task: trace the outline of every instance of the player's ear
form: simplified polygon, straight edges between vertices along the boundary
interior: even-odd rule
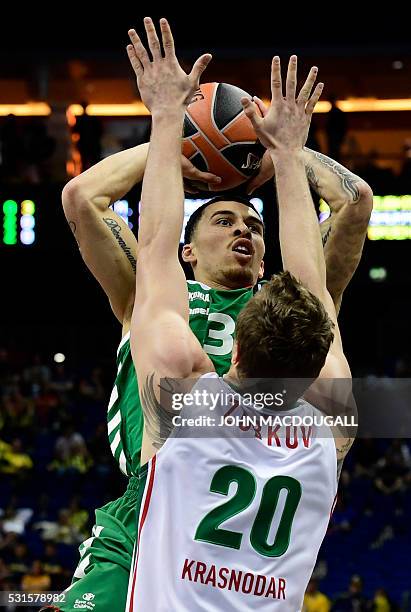
[[[262,260],[261,262],[259,271],[258,276],[259,279],[262,279],[264,275],[264,261]]]
[[[239,354],[240,356],[238,344],[235,340],[234,342],[232,351],[232,355],[231,362],[233,365],[237,365],[239,361]]]
[[[196,263],[197,258],[196,257],[194,247],[192,243],[190,243],[183,246],[181,255],[184,262],[192,264]]]

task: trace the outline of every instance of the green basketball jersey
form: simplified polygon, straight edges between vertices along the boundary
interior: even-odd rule
[[[212,360],[217,373],[221,375],[228,371],[230,364],[234,338],[235,322],[239,313],[260,286],[230,290],[216,290],[196,281],[187,280],[190,311],[189,321],[191,329]],[[122,472],[128,476],[136,475],[139,466],[143,426],[143,416],[140,404],[137,380],[130,348],[129,333],[122,340],[117,352],[117,374],[108,407],[108,434],[111,450]]]

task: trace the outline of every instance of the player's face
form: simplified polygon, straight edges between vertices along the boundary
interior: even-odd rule
[[[254,285],[263,274],[263,258],[265,250],[263,234],[263,224],[258,214],[252,209],[241,203],[232,201],[219,201],[207,207],[196,228],[192,243],[184,247],[183,256],[185,260],[190,262],[193,268],[196,279],[211,286],[224,287],[231,289]]]

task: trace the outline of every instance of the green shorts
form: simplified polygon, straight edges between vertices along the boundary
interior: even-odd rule
[[[138,478],[131,477],[126,491],[122,497],[96,510],[96,523],[92,530],[92,536],[79,546],[80,560],[74,575],[72,583],[65,592],[65,603],[61,603],[59,609],[63,612],[73,612],[77,610],[93,610],[93,612],[124,612],[126,605],[128,583],[138,523]]]

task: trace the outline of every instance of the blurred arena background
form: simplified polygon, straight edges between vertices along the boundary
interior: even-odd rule
[[[0,44],[0,245],[1,276],[0,379],[0,590],[44,588],[57,591],[67,586],[77,562],[77,546],[89,533],[95,508],[123,493],[125,483],[111,456],[106,436],[105,414],[115,370],[115,355],[121,332],[104,295],[83,264],[61,208],[61,190],[67,180],[99,159],[149,139],[150,121],[142,108],[126,55],[127,28],[141,26],[142,16],[129,8],[119,16],[101,16],[97,23],[65,8],[50,25],[15,16],[13,29],[3,22]],[[349,24],[348,20],[323,29],[310,22],[305,30],[295,31],[288,20],[275,24],[263,14],[245,15],[235,25],[227,18],[200,9],[179,18],[165,10],[175,31],[179,57],[189,64],[200,51],[212,51],[215,57],[207,72],[207,81],[227,81],[263,98],[269,98],[269,64],[274,52],[286,59],[293,51],[299,55],[301,74],[315,62],[326,87],[310,135],[311,147],[332,155],[369,182],[375,194],[375,206],[362,261],[344,296],[340,320],[346,352],[355,377],[411,377],[411,276],[409,270],[411,244],[411,41],[398,27]],[[339,499],[318,559],[311,590],[324,593],[330,600],[314,610],[411,610],[411,442],[399,439],[358,439],[346,460],[340,482]],[[255,194],[262,202],[268,237],[276,233],[276,208],[273,188],[267,185]],[[138,229],[138,186],[116,208]],[[269,274],[280,269],[279,251],[274,241],[267,241],[266,267]]]

